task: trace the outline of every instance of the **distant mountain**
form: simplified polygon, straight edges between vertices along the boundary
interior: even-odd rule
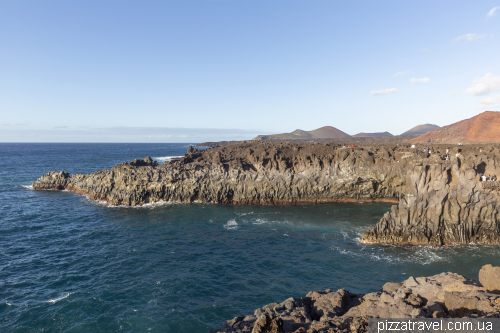
[[[411,142],[427,142],[444,143],[487,142],[500,142],[500,112],[486,111],[474,117],[460,121],[456,123],[436,129],[411,140]]]
[[[355,135],[352,137],[374,137],[389,136],[393,136],[392,134],[386,131],[386,132],[367,133],[362,132]]]
[[[421,135],[434,130],[440,128],[439,126],[431,124],[423,124],[414,127],[407,131],[401,134],[402,135]]]
[[[351,136],[339,130],[334,127],[329,126],[325,126],[311,131],[306,131],[298,129],[290,133],[277,134],[269,135],[260,135],[253,139],[254,140],[266,141],[267,140],[282,140],[305,139],[317,139],[340,138],[347,138],[351,137]]]

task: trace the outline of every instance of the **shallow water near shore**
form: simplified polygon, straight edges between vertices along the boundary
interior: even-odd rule
[[[500,265],[500,247],[472,245],[435,248],[425,247],[401,247],[360,244],[358,239],[366,229],[375,224],[391,206],[383,203],[354,203],[282,206],[236,206],[198,203],[190,204],[155,204],[140,208],[112,207],[69,192],[30,190],[29,185],[43,174],[55,170],[65,170],[73,173],[90,173],[126,161],[151,156],[160,161],[186,153],[187,144],[0,144],[0,279],[0,327],[2,332],[143,332],[204,332],[222,325],[225,320],[252,313],[256,308],[272,302],[280,302],[289,297],[303,297],[308,291],[344,288],[352,292],[375,292],[387,281],[401,281],[411,276],[425,276],[447,271],[455,272],[477,279],[480,267],[485,264]]]

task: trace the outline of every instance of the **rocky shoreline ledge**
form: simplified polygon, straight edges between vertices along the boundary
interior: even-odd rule
[[[400,283],[387,282],[379,291],[364,295],[351,293],[344,289],[309,292],[305,297],[298,299],[290,298],[281,303],[272,303],[255,310],[253,314],[237,317],[225,322],[221,328],[209,331],[209,333],[328,333],[367,332],[369,318],[500,318],[500,267],[486,265],[479,271],[479,282],[454,273],[444,273],[427,277],[411,277]]]
[[[68,171],[50,172],[33,183],[33,190],[69,190],[112,205],[134,206],[163,201],[180,202],[209,202],[225,204],[281,204],[378,201],[396,203],[378,224],[363,234],[361,241],[368,243],[381,243],[401,245],[438,245],[475,243],[482,244],[500,244],[500,221],[499,188],[496,182],[480,182],[479,174],[500,174],[500,146],[491,144],[460,146],[430,145],[431,155],[420,145],[370,145],[351,148],[343,144],[246,142],[201,150],[190,147],[184,157],[160,164],[149,158],[139,159],[87,175],[76,174],[71,177]],[[450,159],[445,158],[448,147]]]

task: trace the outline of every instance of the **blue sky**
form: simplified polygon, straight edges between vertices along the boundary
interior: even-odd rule
[[[0,1],[0,141],[179,142],[238,139],[251,139],[258,134],[288,132],[298,129],[309,130],[329,125],[348,133],[389,131],[393,134],[399,134],[418,124],[431,123],[443,126],[475,115],[486,110],[500,110],[500,1],[350,1],[242,0],[164,1]]]

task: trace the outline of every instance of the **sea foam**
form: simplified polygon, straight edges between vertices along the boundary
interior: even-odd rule
[[[229,220],[224,226],[225,229],[230,230],[237,230],[239,226],[237,222],[234,220]]]
[[[59,298],[54,299],[46,301],[45,303],[51,303],[53,304],[70,296],[71,294],[72,293],[68,293],[68,294]]]
[[[153,160],[155,160],[159,162],[162,162],[169,161],[175,158],[181,158],[184,156],[166,156],[162,157],[153,157]]]

